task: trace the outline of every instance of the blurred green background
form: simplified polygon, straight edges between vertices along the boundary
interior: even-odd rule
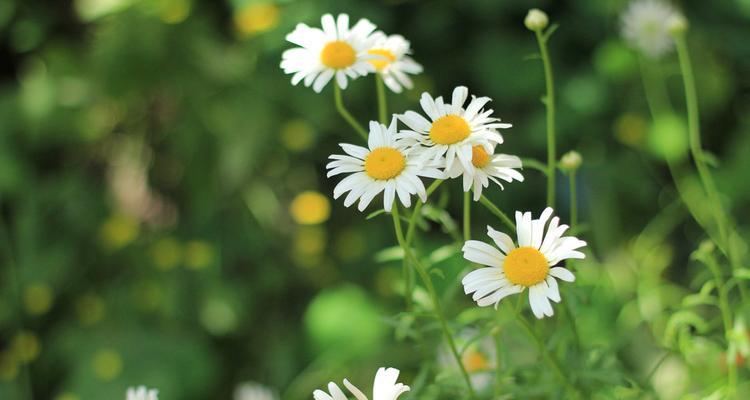
[[[550,43],[559,94],[559,150],[577,149],[585,158],[578,185],[585,239],[596,256],[580,266],[577,296],[571,296],[588,353],[579,367],[604,370],[614,385],[645,374],[660,348],[667,318],[699,271],[687,257],[704,234],[678,205],[664,157],[685,160],[687,146],[678,120],[651,124],[641,85],[638,57],[620,38],[618,15],[627,1],[394,1],[116,0],[34,1],[0,1],[0,199],[2,222],[0,288],[0,399],[20,399],[33,389],[33,399],[123,399],[125,388],[139,383],[158,388],[162,399],[230,398],[239,382],[260,381],[288,399],[310,398],[312,390],[346,377],[367,389],[377,366],[393,366],[426,398],[453,398],[435,387],[447,362],[433,351],[440,341],[438,330],[413,333],[414,316],[402,316],[401,264],[389,249],[395,244],[389,218],[371,218],[329,199],[337,179],[325,179],[325,161],[341,141],[358,143],[358,138],[335,112],[330,84],[322,94],[291,85],[278,66],[286,35],[300,21],[317,27],[322,13],[348,12],[353,19],[367,17],[387,33],[400,33],[411,41],[415,59],[426,68],[412,92],[388,98],[393,113],[416,108],[421,91],[448,96],[455,85],[467,85],[472,93],[492,97],[496,114],[512,124],[501,152],[542,160],[545,154],[543,76],[533,35],[522,26],[529,6],[542,7],[560,27]],[[747,239],[750,199],[750,0],[716,2],[688,1],[681,5],[691,25],[690,37],[697,78],[705,147],[716,156],[718,185]],[[711,368],[705,379],[722,373],[718,346],[701,342],[696,358],[673,357],[664,377],[663,398],[674,398],[700,382],[685,379],[699,368]],[[452,182],[438,195],[447,208],[433,207],[421,244],[431,250],[450,245],[451,216],[460,216],[460,188]],[[456,284],[467,264],[449,247],[439,260],[441,290],[453,303],[449,311],[462,325],[477,310]],[[545,180],[535,169],[525,170],[526,182],[487,192],[502,209],[542,210]],[[376,116],[373,78],[357,79],[343,94],[350,109],[363,123]],[[661,62],[676,110],[684,110],[677,60],[670,55]],[[635,247],[646,225],[655,220],[656,244],[643,254]],[[467,361],[478,374],[495,361],[480,346]],[[486,224],[501,225],[478,206],[474,213],[475,237],[482,235]],[[568,188],[560,176],[558,212],[567,219]],[[531,348],[513,363],[519,368],[534,362]]]

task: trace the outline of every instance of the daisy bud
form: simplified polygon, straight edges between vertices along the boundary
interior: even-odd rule
[[[560,162],[560,168],[567,172],[572,172],[578,169],[582,163],[582,157],[579,152],[573,151],[569,151],[562,156]]]
[[[683,33],[687,31],[688,27],[688,22],[684,16],[678,13],[674,13],[667,21],[667,28],[668,32],[672,35],[678,35]]]
[[[548,26],[549,19],[546,13],[541,10],[535,8],[530,10],[529,10],[525,18],[524,23],[527,28],[532,31],[537,31],[542,30]]]

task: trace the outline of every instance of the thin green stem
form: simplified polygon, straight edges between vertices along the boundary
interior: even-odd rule
[[[658,66],[652,63],[640,56],[638,57],[646,99],[650,112],[654,118],[668,112],[669,113],[673,112],[672,106],[668,94],[666,86],[663,84],[664,78],[661,71]]]
[[[547,205],[554,208],[555,200],[556,153],[555,134],[555,99],[553,73],[549,56],[546,44],[547,39],[541,30],[536,30],[535,33],[539,47],[540,53],[544,68],[546,88],[546,94],[544,103],[546,107],[547,141]]]
[[[577,191],[576,178],[576,171],[570,171],[569,174],[570,205],[570,224],[572,232],[576,232],[578,217]]]
[[[470,393],[471,398],[476,399],[476,394],[472,385],[470,377],[463,363],[460,355],[457,349],[445,316],[440,304],[439,297],[428,273],[419,261],[413,254],[407,244],[402,231],[398,208],[398,205],[394,205],[392,211],[393,222],[397,240],[403,251],[406,258],[408,258],[420,276],[432,300],[435,314],[438,319],[446,341],[458,365]]]
[[[507,226],[512,230],[515,230],[515,225],[511,219],[487,198],[482,194],[480,198],[480,203],[486,207],[489,211],[495,215]]]
[[[716,284],[719,297],[719,307],[721,312],[726,341],[729,343],[731,339],[732,325],[732,318],[726,285],[722,276],[721,269],[713,255],[709,254],[702,258],[704,262],[712,272]],[[733,360],[727,360],[729,393],[728,398],[734,398],[737,392],[737,363]]]
[[[343,103],[342,97],[341,90],[338,85],[334,84],[334,96],[335,106],[340,115],[344,118],[359,135],[366,141],[368,140],[368,133],[356,120],[348,111],[345,107]]]
[[[470,191],[465,191],[463,197],[463,235],[464,241],[470,240],[471,236],[471,200]]]
[[[378,103],[378,110],[379,120],[381,124],[387,124],[387,101],[385,89],[384,84],[381,74],[376,72],[375,76],[376,84],[376,88]]]

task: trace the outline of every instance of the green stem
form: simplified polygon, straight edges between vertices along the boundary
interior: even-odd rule
[[[428,273],[419,261],[413,254],[407,244],[402,231],[398,208],[398,205],[394,204],[392,211],[393,222],[397,240],[403,251],[406,258],[408,258],[420,276],[432,300],[435,314],[438,319],[446,341],[460,369],[468,389],[470,393],[470,397],[476,399],[476,394],[472,385],[470,377],[461,359],[453,338],[445,316],[440,304],[439,297]]]
[[[413,276],[408,264],[408,260],[404,256],[402,267],[405,284],[405,288],[406,310],[411,310],[411,305],[413,294]],[[413,211],[409,219],[405,241],[408,247],[412,244],[416,229],[416,223],[419,216],[424,203],[417,201]],[[426,197],[429,198],[434,191],[443,183],[443,180],[436,180],[426,189]]]
[[[465,191],[463,197],[463,235],[464,241],[470,240],[471,236],[471,203],[470,191]]]
[[[387,124],[387,102],[385,89],[382,77],[379,73],[375,73],[376,87],[377,96],[378,104],[378,108],[379,122],[382,124]]]
[[[547,205],[554,208],[555,200],[556,151],[555,138],[555,100],[553,74],[546,43],[547,39],[541,30],[536,30],[535,33],[539,47],[544,69],[546,88],[546,94],[544,103],[546,107],[547,141]]]
[[[515,230],[515,225],[511,219],[496,206],[487,198],[482,194],[480,198],[480,203],[486,207],[489,211],[495,215],[507,226],[512,230]]]
[[[366,130],[362,127],[348,111],[345,107],[343,103],[342,97],[341,90],[338,85],[334,84],[334,99],[336,108],[339,113],[363,139],[367,142],[368,138],[368,134]]]
[[[728,292],[720,268],[712,254],[710,254],[704,257],[704,261],[711,271],[714,277],[719,297],[719,307],[721,312],[726,341],[729,345],[731,339],[732,325],[732,319],[731,310],[728,298]],[[727,360],[728,374],[728,381],[729,393],[728,398],[734,398],[737,391],[737,363],[733,360]]]
[[[558,361],[555,358],[548,350],[542,340],[534,331],[527,320],[522,315],[517,308],[513,311],[517,321],[529,338],[533,340],[543,358],[568,393],[568,398],[581,398],[580,394],[577,390],[571,383],[563,372]]]
[[[576,175],[576,171],[570,171],[569,174],[570,205],[570,220],[571,232],[576,232],[578,216],[577,194]]]

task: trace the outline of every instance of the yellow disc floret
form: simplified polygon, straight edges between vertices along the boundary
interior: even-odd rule
[[[334,41],[327,43],[321,52],[320,58],[322,63],[329,68],[338,69],[346,68],[354,64],[356,60],[356,55],[355,51],[349,43],[342,41]]]
[[[434,121],[430,130],[429,135],[433,142],[443,145],[450,145],[462,141],[470,135],[471,130],[465,119],[457,115],[446,115]]]
[[[372,49],[368,51],[368,54],[380,56],[380,58],[374,59],[369,60],[370,65],[371,64],[379,71],[383,70],[387,65],[395,61],[396,61],[396,56],[390,51],[386,49]]]
[[[547,277],[549,270],[549,264],[545,256],[537,249],[530,247],[519,247],[508,253],[503,265],[503,270],[507,278],[511,283],[528,287],[532,286],[541,282]]]
[[[490,161],[490,156],[482,145],[472,146],[472,164],[478,168],[482,168],[486,166]]]
[[[366,157],[364,166],[366,174],[375,180],[386,180],[391,179],[399,175],[405,168],[406,164],[406,160],[401,152],[393,148],[386,147],[382,147],[371,151],[369,155]]]

